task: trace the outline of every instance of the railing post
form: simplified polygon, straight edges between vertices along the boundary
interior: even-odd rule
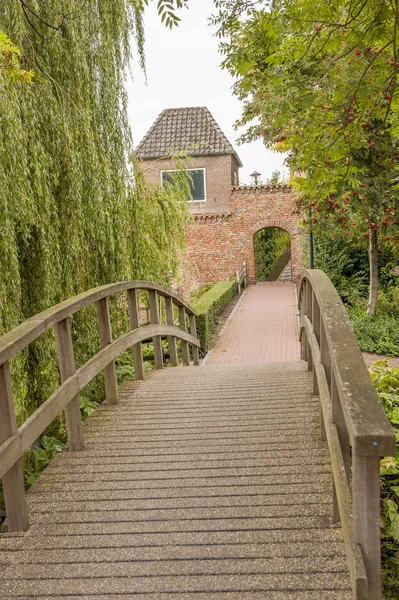
[[[197,337],[196,326],[196,319],[195,315],[189,315],[190,325],[190,334],[195,337]],[[192,345],[193,361],[195,366],[199,366],[199,350],[197,346]]]
[[[173,366],[178,366],[178,359],[176,342],[176,338],[173,336],[167,336],[169,350],[170,358],[170,364]],[[171,326],[175,326],[174,325],[173,302],[171,297],[165,297],[165,301],[166,313],[167,324]]]
[[[306,297],[305,304],[306,309],[306,314],[313,325],[313,293],[311,284],[309,280],[306,280],[305,297]]]
[[[128,303],[129,318],[130,322],[130,326],[132,330],[138,329],[140,327],[139,316],[138,304],[137,291],[136,289],[129,289],[127,293]],[[132,348],[133,352],[135,375],[135,380],[144,380],[144,365],[142,351],[142,347],[141,342],[136,343],[138,344],[134,344]]]
[[[97,310],[99,331],[101,346],[103,348],[112,343],[112,334],[109,310],[108,299],[106,297],[99,300],[96,304]],[[118,405],[118,388],[116,370],[114,361],[113,361],[104,368],[104,380],[106,400],[109,405]]]
[[[7,523],[9,532],[24,531],[29,527],[28,513],[24,485],[24,478],[21,459],[19,459],[3,477],[3,486],[6,509]],[[0,445],[2,444],[17,431],[17,428],[9,364],[10,363],[6,362],[0,365]]]
[[[243,264],[244,266],[244,285],[246,289],[247,287],[247,265],[245,260]]]
[[[347,481],[350,482],[350,443],[348,431],[346,426],[341,404],[337,388],[334,374],[331,371],[331,396],[332,418],[332,422],[336,425],[344,464]],[[337,498],[334,482],[333,479],[333,489],[332,493],[333,507],[333,522],[339,522],[340,520]]]
[[[61,321],[54,326],[61,379],[61,384],[76,372],[72,338],[70,323],[70,318],[68,317]],[[83,436],[79,400],[79,395],[76,395],[65,408],[65,415],[68,438],[68,447],[69,451],[79,451],[83,450]]]
[[[368,600],[380,600],[381,596],[381,550],[380,527],[380,492],[379,457],[371,456],[359,456],[354,448],[352,455],[353,512],[354,522],[354,532],[355,542],[360,544],[367,574],[368,586]]]
[[[241,295],[241,286],[240,282],[239,269],[236,270],[236,275],[238,290],[238,294]]]
[[[181,330],[185,332],[187,332],[185,307],[183,306],[179,306],[179,325]],[[189,366],[190,362],[189,361],[189,357],[188,342],[187,342],[183,340],[181,342],[183,361],[185,365]]]
[[[149,296],[149,300],[151,320],[151,324],[159,324],[160,322],[158,303],[158,297],[156,291],[152,290],[148,292]],[[163,366],[162,341],[160,336],[154,336],[153,339],[154,354],[155,368],[162,370]]]
[[[311,304],[308,304],[308,309],[310,306],[311,314],[311,319],[313,328],[317,341],[320,347],[320,324],[321,320],[320,313],[320,309],[316,298],[312,289],[311,291]],[[316,368],[313,371],[313,392],[315,395],[319,395],[318,381],[317,383]]]

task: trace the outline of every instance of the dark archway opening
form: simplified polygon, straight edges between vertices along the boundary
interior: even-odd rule
[[[291,244],[290,235],[285,231],[278,227],[267,227],[257,232],[254,236],[254,249],[255,265],[256,281],[275,281],[279,280],[292,281],[291,256]]]

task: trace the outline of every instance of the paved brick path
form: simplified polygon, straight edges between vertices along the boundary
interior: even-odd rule
[[[293,285],[289,282],[271,282],[269,283],[259,283],[248,288],[229,321],[219,341],[205,363],[209,365],[230,364],[246,364],[300,361],[300,347],[297,328]]]

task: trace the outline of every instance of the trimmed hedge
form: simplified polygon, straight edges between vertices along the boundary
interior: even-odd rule
[[[197,335],[201,342],[201,355],[207,352],[211,335],[215,331],[217,318],[231,301],[237,293],[237,281],[235,280],[222,281],[215,284],[193,303],[193,307],[197,311],[198,315],[196,322],[197,324]]]

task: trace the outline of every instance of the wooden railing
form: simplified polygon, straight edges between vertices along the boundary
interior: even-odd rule
[[[243,284],[246,289],[247,285],[247,268],[246,261],[244,261],[242,265],[239,269],[236,270],[236,276],[238,289],[238,293],[241,294],[241,289]]]
[[[176,339],[180,339],[184,365],[190,365],[189,344],[192,345],[193,363],[199,365],[198,350],[200,343],[196,335],[196,312],[176,295],[165,287],[147,281],[134,281],[107,285],[93,289],[61,303],[27,320],[0,339],[0,477],[3,481],[8,531],[24,531],[29,525],[21,457],[24,453],[45,430],[61,411],[65,411],[69,451],[79,451],[83,449],[82,425],[78,393],[103,370],[106,402],[113,405],[118,404],[118,388],[114,361],[125,350],[132,346],[136,379],[144,379],[144,372],[141,342],[153,338],[155,367],[160,370],[163,366],[161,338],[167,336],[171,365],[178,366]],[[9,360],[53,326],[55,330],[61,386],[17,429],[9,364]],[[70,321],[70,316],[95,302],[97,309],[99,332],[102,350],[76,371]],[[113,342],[107,297],[126,290],[131,330]],[[138,300],[138,289],[147,291],[152,324],[140,327]],[[158,295],[164,298],[167,325],[160,324]],[[178,307],[179,319],[179,328],[174,326],[173,303]],[[191,333],[187,333],[186,314],[189,319]]]
[[[354,600],[379,600],[381,596],[380,493],[379,466],[380,457],[395,455],[395,436],[371,380],[358,346],[345,309],[332,283],[321,270],[309,270],[304,273],[300,286],[299,301],[301,324],[301,346],[302,358],[308,361],[308,369],[313,372],[314,393],[320,396],[321,410],[321,438],[327,440],[332,464],[333,484],[332,509],[334,522],[341,522],[348,560]]]

